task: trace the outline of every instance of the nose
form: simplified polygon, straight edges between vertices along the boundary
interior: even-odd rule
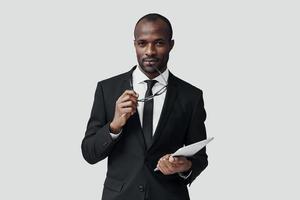
[[[151,44],[149,44],[148,46],[147,44],[146,52],[146,56],[150,57],[157,54],[156,53],[155,45]]]

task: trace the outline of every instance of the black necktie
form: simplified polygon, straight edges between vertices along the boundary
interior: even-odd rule
[[[152,99],[144,102],[143,121],[143,130],[145,141],[147,146],[147,150],[149,148],[152,142],[153,126],[153,97]],[[157,81],[155,80],[148,80],[144,81],[147,83],[147,90],[145,96],[145,98],[151,96],[152,94],[152,88]]]

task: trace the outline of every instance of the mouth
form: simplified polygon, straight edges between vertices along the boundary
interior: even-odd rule
[[[143,61],[146,65],[150,66],[156,64],[158,61],[158,59],[143,59]]]

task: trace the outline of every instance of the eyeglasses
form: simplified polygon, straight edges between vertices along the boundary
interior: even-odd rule
[[[151,100],[156,96],[158,96],[164,93],[165,92],[166,92],[168,84],[165,78],[159,70],[155,68],[157,70],[164,81],[165,83],[166,84],[155,93],[152,95],[136,100],[139,102],[145,102]],[[130,84],[130,86],[131,90],[135,90],[133,88],[132,77],[130,80],[129,78]]]

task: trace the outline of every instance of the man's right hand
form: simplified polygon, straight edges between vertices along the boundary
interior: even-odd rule
[[[112,133],[117,134],[121,131],[122,127],[126,124],[127,120],[136,112],[138,94],[136,93],[132,90],[126,90],[118,99],[116,102],[115,107],[115,112],[113,120],[110,124],[110,129]]]

